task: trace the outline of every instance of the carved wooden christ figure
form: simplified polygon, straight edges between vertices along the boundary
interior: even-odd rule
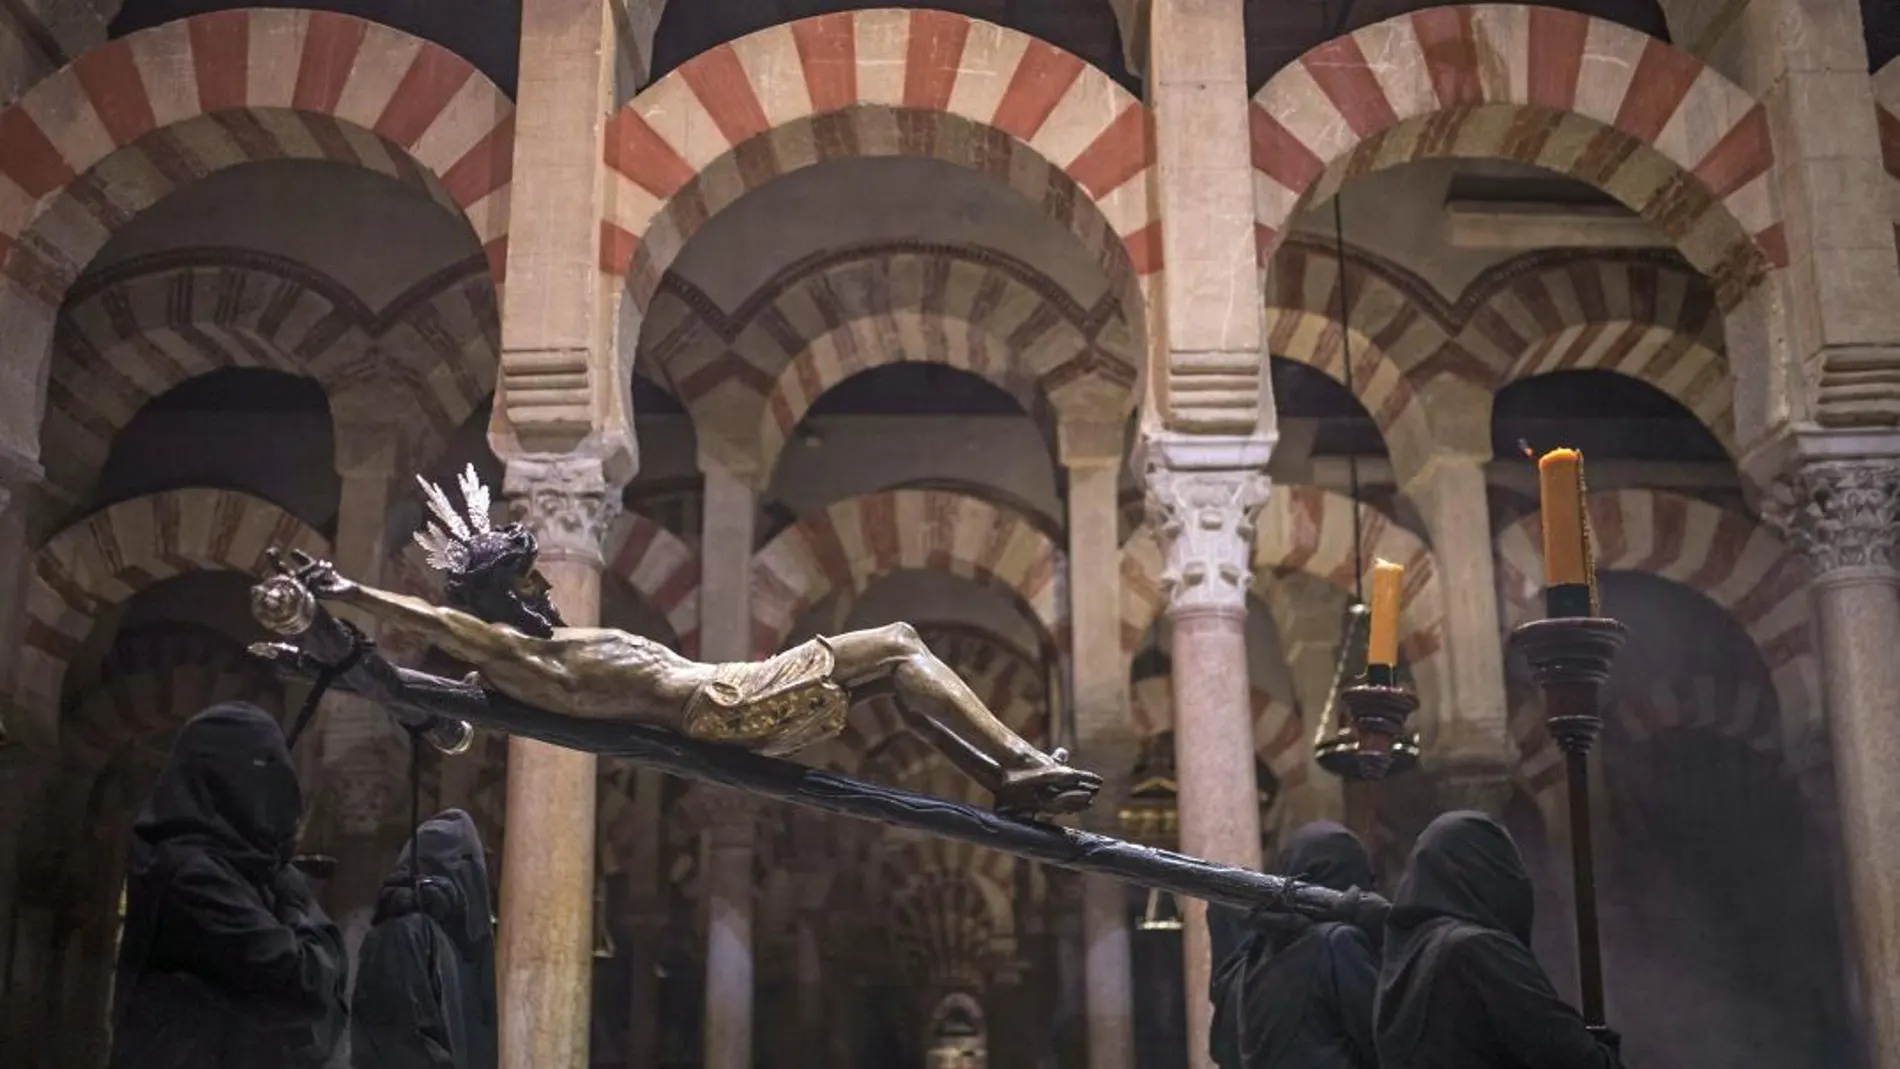
[[[470,466],[459,480],[467,515],[459,515],[441,489],[420,479],[436,520],[415,536],[444,575],[447,607],[362,585],[341,576],[332,565],[295,552],[277,566],[318,600],[356,608],[392,626],[419,632],[448,654],[477,666],[482,684],[556,717],[629,721],[666,728],[696,739],[737,745],[778,757],[838,734],[854,700],[879,692],[892,694],[905,724],[995,796],[998,810],[1018,814],[1078,812],[1090,805],[1101,785],[1100,776],[1067,766],[1065,750],[1043,753],[1001,722],[955,672],[933,655],[912,627],[903,623],[806,641],[760,662],[715,664],[692,661],[651,640],[613,629],[567,627],[549,599],[547,582],[535,568],[539,544],[523,525],[490,526],[489,493]],[[258,605],[260,622],[286,635],[300,632],[309,620]]]

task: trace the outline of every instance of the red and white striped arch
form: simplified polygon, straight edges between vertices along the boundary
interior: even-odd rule
[[[836,592],[856,593],[880,576],[903,570],[940,570],[988,585],[1013,596],[1053,645],[1067,618],[1056,579],[1066,565],[1059,547],[1028,518],[982,498],[947,491],[899,489],[838,502],[802,518],[754,555],[752,569],[754,653],[767,654],[780,648],[803,614]]]
[[[1644,692],[1614,703],[1605,714],[1617,733],[1639,745],[1664,732],[1688,730],[1731,741],[1779,762],[1782,772],[1811,800],[1825,798],[1832,780],[1825,762],[1816,763],[1801,745],[1792,745],[1776,696],[1731,675],[1662,679]],[[1519,776],[1552,828],[1560,826],[1566,789],[1563,756],[1549,735],[1541,699],[1534,691],[1514,694],[1511,728],[1520,753]]]
[[[1879,141],[1885,171],[1888,175],[1887,194],[1897,256],[1900,256],[1900,60],[1890,62],[1874,75],[1874,88]]]
[[[204,250],[186,259],[169,254],[90,277],[70,293],[57,328],[42,438],[44,464],[54,481],[81,494],[89,490],[117,435],[148,402],[193,377],[228,367],[256,367],[314,378],[333,400],[373,393],[375,404],[395,414],[405,401],[412,406],[406,426],[427,459],[492,392],[498,351],[493,288],[484,265],[472,262],[425,280],[379,313],[364,307],[342,285],[290,261],[234,250]]]
[[[104,614],[154,584],[190,571],[225,570],[257,575],[268,566],[266,551],[274,547],[327,557],[329,542],[302,521],[269,502],[238,491],[190,488],[133,498],[104,508],[55,535],[37,554],[26,594],[27,617],[15,686],[15,700],[31,714],[56,722],[68,665]]]
[[[984,584],[1010,596],[1047,643],[1059,643],[1066,624],[1066,608],[1057,596],[1057,579],[1065,564],[1060,548],[1033,518],[987,496],[934,488],[900,488],[839,502],[804,517],[755,555],[753,568],[754,630],[761,651],[783,641],[799,615],[837,591],[854,595],[878,577],[900,570],[936,570]]]
[[[731,444],[769,473],[798,424],[822,394],[858,373],[899,362],[942,363],[979,376],[1011,394],[1026,411],[1034,412],[1043,397],[1061,411],[1072,387],[1087,388],[1090,403],[1131,407],[1140,350],[1110,297],[1085,308],[1040,277],[1032,267],[979,248],[883,243],[824,257],[780,276],[727,318],[675,278],[650,305],[640,359],[660,366],[693,413],[701,434],[752,434]]]
[[[1308,770],[1302,741],[1304,732],[1297,710],[1290,704],[1276,699],[1264,690],[1255,687],[1250,693],[1257,755],[1268,765],[1283,789],[1304,781]],[[1131,687],[1131,709],[1136,728],[1145,739],[1173,730],[1173,697],[1171,677],[1163,675],[1150,677],[1136,682]]]
[[[250,702],[277,716],[283,712],[282,686],[260,662],[249,656],[238,640],[200,626],[169,622],[117,638],[101,684],[78,698],[61,719],[61,749],[83,769],[103,769],[114,753],[128,745],[145,745],[159,752],[169,749],[171,734],[191,717],[214,704],[230,701]]]
[[[1278,573],[1301,572],[1353,590],[1354,505],[1347,496],[1312,486],[1276,486],[1257,522],[1252,563],[1256,592]],[[1377,557],[1405,565],[1405,601],[1401,619],[1401,649],[1426,691],[1443,674],[1435,668],[1445,644],[1444,600],[1434,555],[1418,536],[1394,523],[1376,508],[1357,508],[1367,576]],[[1159,544],[1150,529],[1143,528],[1124,544],[1122,571],[1123,640],[1126,651],[1136,650],[1167,602],[1160,581],[1165,566]]]
[[[1394,17],[1316,47],[1275,75],[1254,98],[1252,115],[1257,215],[1263,264],[1267,264],[1297,212],[1332,195],[1349,177],[1420,159],[1448,157],[1501,158],[1540,166],[1596,186],[1665,230],[1689,261],[1713,280],[1724,309],[1736,305],[1767,272],[1788,262],[1787,244],[1773,183],[1775,160],[1765,109],[1751,96],[1685,52],[1610,21],[1552,8],[1500,4],[1442,7]]]
[[[622,580],[652,607],[664,615],[677,638],[682,652],[690,656],[697,654],[699,631],[699,595],[702,565],[697,550],[680,537],[644,515],[624,512],[611,529],[605,547],[605,573]]]
[[[602,238],[602,269],[625,278],[636,306],[644,309],[668,269],[700,225],[745,194],[791,171],[838,159],[898,155],[936,158],[990,175],[1043,207],[1098,257],[1132,316],[1140,313],[1138,281],[1161,269],[1159,227],[1149,187],[1154,162],[1150,113],[1143,104],[1082,59],[1013,30],[964,16],[932,10],[875,9],[819,16],[769,28],[702,53],[645,90],[611,119],[604,156],[614,176]]]
[[[34,87],[0,115],[0,312],[21,351],[47,353],[56,315],[70,285],[119,226],[181,187],[216,171],[260,159],[328,159],[381,171],[413,183],[466,219],[498,278],[505,255],[514,109],[506,97],[468,63],[442,47],[370,22],[330,13],[272,9],[227,11],[188,18],[101,45]],[[31,435],[38,423],[37,410],[7,420],[17,433]]]
[[[1731,614],[1751,636],[1773,681],[1785,723],[1818,720],[1820,713],[1818,669],[1806,590],[1806,569],[1778,538],[1756,521],[1705,502],[1657,490],[1620,490],[1589,494],[1586,503],[1592,526],[1597,563],[1600,570],[1637,572],[1669,579],[1699,593]],[[1508,627],[1530,618],[1542,589],[1541,514],[1530,514],[1505,529],[1497,539],[1497,576]]]
[[[1732,453],[1735,447],[1734,386],[1724,351],[1722,315],[1707,281],[1692,272],[1640,260],[1594,257],[1561,260],[1545,268],[1514,274],[1476,306],[1460,338],[1462,349],[1495,369],[1497,385],[1558,371],[1593,370],[1617,373],[1645,383],[1681,403]]]

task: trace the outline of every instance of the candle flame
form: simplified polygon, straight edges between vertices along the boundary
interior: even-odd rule
[[[1517,444],[1520,451],[1527,458],[1534,459],[1538,456],[1525,438],[1519,438]]]

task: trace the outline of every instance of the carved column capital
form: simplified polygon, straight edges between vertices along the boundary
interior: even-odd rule
[[[1148,518],[1158,534],[1165,561],[1161,584],[1169,599],[1169,617],[1205,612],[1244,614],[1252,578],[1251,559],[1258,515],[1267,500],[1270,482],[1264,471],[1251,469],[1207,470],[1181,470],[1150,462],[1146,472]]]
[[[621,499],[616,487],[607,479],[602,460],[584,456],[516,458],[508,462],[502,490],[514,516],[537,537],[542,559],[577,561],[601,567],[608,528],[621,512]]]
[[[1761,506],[1764,517],[1807,562],[1817,582],[1870,578],[1900,578],[1900,459],[1880,458],[1816,461],[1800,465],[1769,488]]]
[[[397,817],[399,801],[406,797],[407,787],[404,775],[376,756],[353,752],[326,773],[327,807],[333,816],[337,831],[350,836],[374,835]]]
[[[756,799],[734,790],[700,786],[694,788],[687,800],[691,817],[708,839],[710,846],[715,849],[732,848],[749,848],[756,845],[758,823],[762,808]]]

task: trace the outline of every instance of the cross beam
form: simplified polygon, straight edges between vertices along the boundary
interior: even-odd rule
[[[461,721],[577,750],[619,757],[684,778],[827,812],[920,831],[1071,870],[1111,876],[1135,884],[1249,911],[1256,909],[1347,922],[1372,931],[1382,924],[1389,905],[1375,894],[1340,892],[1059,825],[1007,817],[989,810],[864,781],[627,721],[588,720],[551,714],[475,684],[396,667],[371,648],[332,682],[336,688],[378,703],[407,726],[437,740],[453,739],[452,722]],[[352,634],[321,609],[297,646],[268,642],[251,648],[285,674],[310,680],[325,674],[327,666],[345,663],[352,650]]]

